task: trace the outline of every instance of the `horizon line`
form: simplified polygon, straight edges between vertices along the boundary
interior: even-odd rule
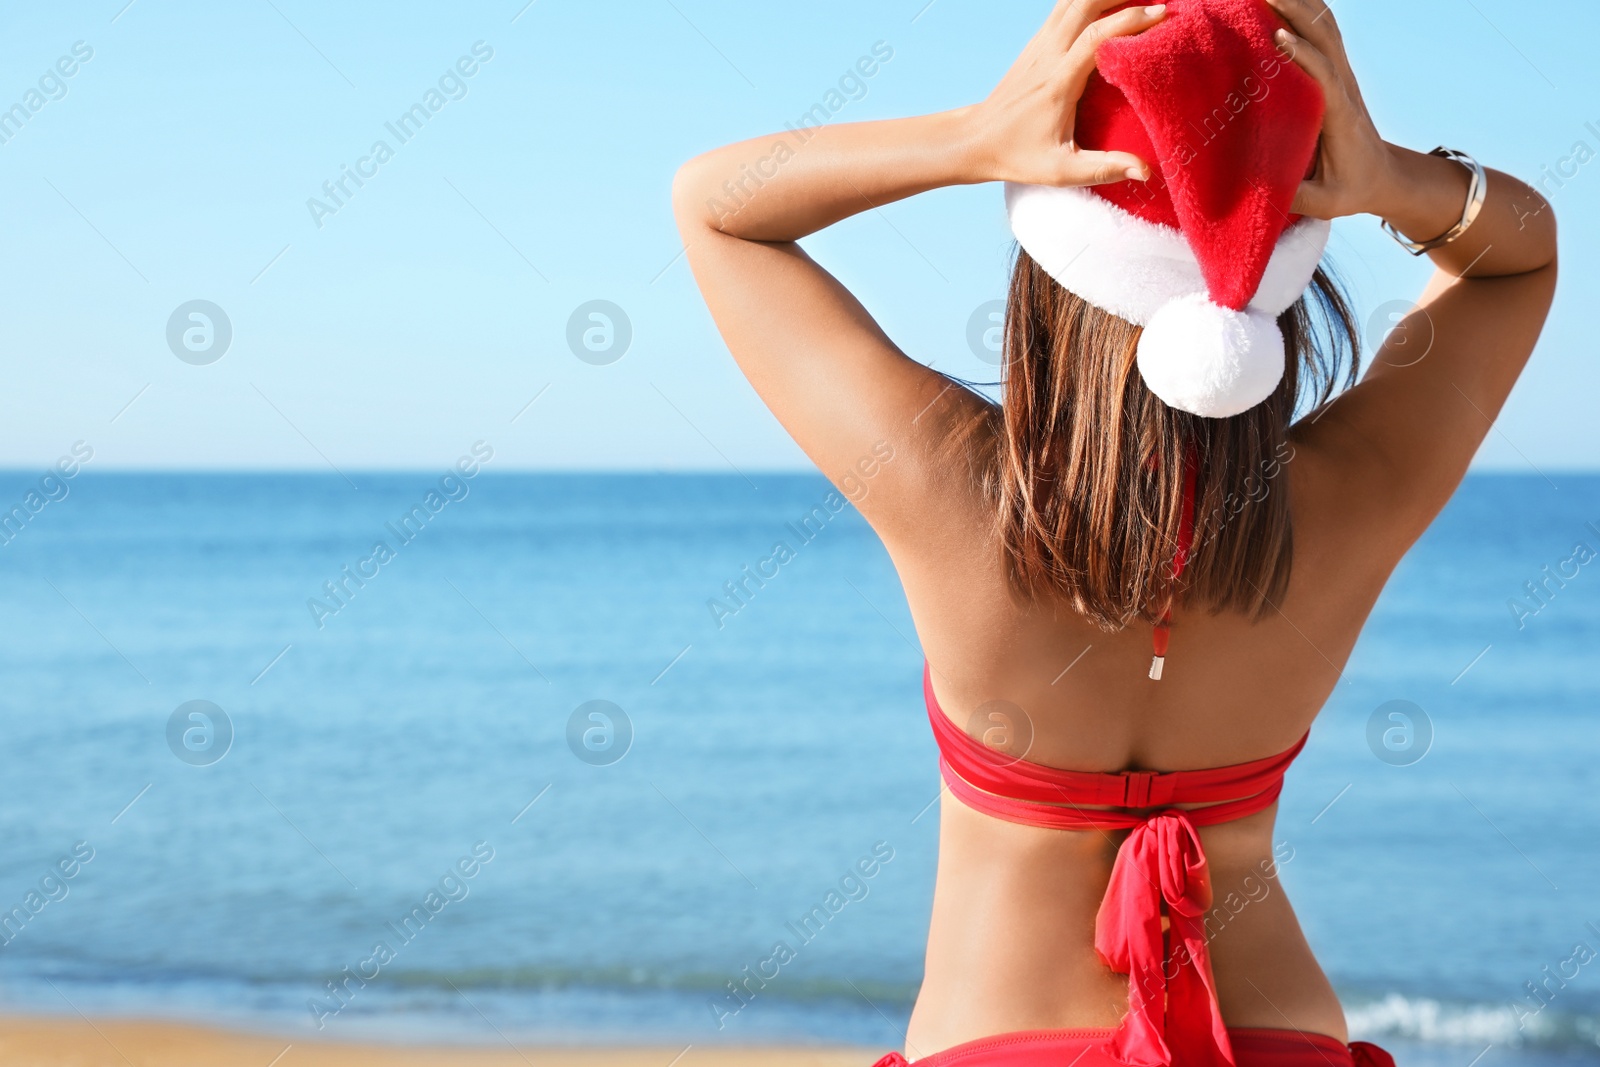
[[[347,466],[334,470],[305,466],[284,467],[226,466],[213,467],[96,465],[84,465],[71,479],[100,475],[163,475],[318,476],[336,479],[349,474],[380,475],[433,475],[454,468],[425,466]],[[753,475],[774,476],[809,475],[825,477],[817,467],[752,467],[730,470],[725,467],[546,467],[497,465],[492,469],[484,466],[473,478],[500,475],[623,476],[716,476],[734,479]],[[1465,476],[1514,476],[1538,479],[1550,474],[1585,476],[1600,475],[1600,465],[1583,467],[1546,467],[1538,470],[1496,465],[1469,468]],[[53,463],[48,462],[32,466],[12,466],[0,463],[0,476],[36,477],[42,474],[54,474]]]

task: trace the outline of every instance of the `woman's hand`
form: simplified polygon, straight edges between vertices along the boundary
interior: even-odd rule
[[[1276,38],[1281,50],[1318,82],[1325,96],[1326,111],[1315,176],[1300,186],[1292,211],[1324,220],[1364,213],[1381,215],[1398,177],[1394,149],[1381,138],[1364,102],[1333,14],[1322,0],[1266,0],[1294,30],[1279,30]]]
[[[1121,152],[1082,151],[1074,141],[1076,108],[1095,65],[1098,45],[1113,37],[1137,34],[1159,23],[1165,16],[1165,5],[1137,7],[1101,17],[1124,0],[1060,0],[1041,31],[1034,37],[990,96],[970,111],[984,180],[1005,180],[1053,186],[1084,186],[1150,178],[1150,167],[1135,155]]]

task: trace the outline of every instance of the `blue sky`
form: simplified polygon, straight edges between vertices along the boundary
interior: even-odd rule
[[[303,0],[98,2],[10,6],[0,17],[0,108],[37,103],[24,122],[0,126],[0,184],[7,206],[0,280],[0,344],[6,383],[0,467],[40,467],[87,440],[98,468],[443,468],[477,439],[493,443],[496,468],[775,469],[807,465],[738,374],[717,338],[681,259],[667,198],[679,162],[715,144],[780,128],[814,107],[875,46],[893,55],[838,111],[837,121],[890,117],[966,104],[983,97],[1051,6],[1043,2],[813,0],[802,5],[673,0],[316,4]],[[1381,130],[1402,144],[1458,146],[1545,185],[1563,218],[1564,281],[1553,324],[1479,465],[1510,470],[1600,468],[1592,414],[1599,381],[1590,313],[1600,274],[1600,160],[1577,164],[1578,141],[1600,155],[1600,75],[1592,57],[1600,9],[1574,1],[1540,4],[1538,19],[1513,0],[1343,0],[1336,6]],[[993,377],[965,341],[972,311],[1003,293],[1009,242],[996,186],[940,192],[846,224],[809,242],[814,253],[857,291],[907,352],[964,377]],[[1366,317],[1419,289],[1424,272],[1365,219],[1339,223],[1332,249]],[[233,336],[220,360],[180,360],[167,340],[174,310],[200,299],[222,308]],[[617,361],[577,358],[567,341],[574,310],[598,299],[624,309],[632,336]],[[432,89],[439,109],[403,141],[387,128]],[[332,200],[322,188],[358,166],[369,176]],[[379,139],[393,150],[380,164],[370,152]]]

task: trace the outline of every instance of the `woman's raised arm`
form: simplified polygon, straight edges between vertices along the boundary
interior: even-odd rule
[[[1149,175],[1146,162],[1125,154],[1082,151],[1072,142],[1074,110],[1094,65],[1095,50],[1108,37],[1137,33],[1161,21],[1164,8],[1133,8],[1102,18],[1118,0],[1062,0],[991,96],[973,107],[923,117],[792,131],[728,146],[700,156],[682,167],[674,186],[674,207],[692,269],[726,343],[754,388],[802,448],[837,485],[862,478],[862,464],[883,470],[857,505],[881,533],[925,520],[931,493],[948,484],[925,458],[963,406],[984,403],[899,351],[855,298],[793,242],[843,219],[939,187],[1002,180],[1083,186]],[[883,464],[885,446],[896,458]]]
[[[1556,282],[1557,235],[1553,209],[1534,189],[1507,174],[1487,171],[1487,198],[1473,223],[1454,240],[1428,253],[1437,269],[1414,310],[1391,335],[1360,382],[1300,429],[1298,441],[1326,459],[1328,473],[1343,486],[1341,514],[1386,546],[1385,558],[1396,561],[1448,502],[1499,413],[1532,352],[1548,314]],[[1296,32],[1280,34],[1280,44],[1322,85],[1328,106],[1317,174],[1301,188],[1294,210],[1324,219],[1366,213],[1391,224],[1412,242],[1432,242],[1464,220],[1473,178],[1460,162],[1387,144],[1379,135],[1365,107],[1334,18],[1321,0],[1269,0]]]

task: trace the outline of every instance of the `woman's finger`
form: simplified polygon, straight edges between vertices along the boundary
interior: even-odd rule
[[[1072,143],[1065,147],[1068,154],[1066,169],[1066,184],[1074,186],[1086,186],[1110,184],[1127,180],[1149,180],[1150,167],[1138,157],[1129,153],[1089,151],[1079,149]]]
[[[1297,190],[1291,209],[1293,214],[1322,219],[1331,219],[1337,214],[1331,210],[1331,193],[1320,181],[1309,180],[1302,183]]]
[[[1065,45],[1069,46],[1090,26],[1103,17],[1106,13],[1126,2],[1126,0],[1064,0],[1052,16],[1052,24],[1062,33]]]
[[[1295,34],[1309,41],[1330,56],[1342,54],[1342,38],[1331,9],[1324,0],[1267,0],[1268,4],[1282,16]]]
[[[1076,142],[1069,141],[1062,146],[1061,177],[1057,183],[1063,186],[1109,186],[1119,181],[1150,181],[1150,165],[1132,152],[1094,152],[1078,147]]]
[[[1066,56],[1066,88],[1074,102],[1081,96],[1096,64],[1096,57],[1099,46],[1111,38],[1138,34],[1158,24],[1166,15],[1166,4],[1129,8],[1090,23],[1076,38]]]
[[[1359,101],[1361,96],[1343,39],[1335,18],[1324,0],[1267,0],[1290,24],[1291,32],[1309,42],[1328,59],[1341,74],[1346,84],[1346,90],[1353,99]]]
[[[1317,82],[1323,91],[1327,112],[1331,115],[1336,115],[1349,103],[1341,70],[1322,52],[1309,42],[1285,30],[1279,30],[1275,36],[1275,40],[1281,50],[1294,62]]]

